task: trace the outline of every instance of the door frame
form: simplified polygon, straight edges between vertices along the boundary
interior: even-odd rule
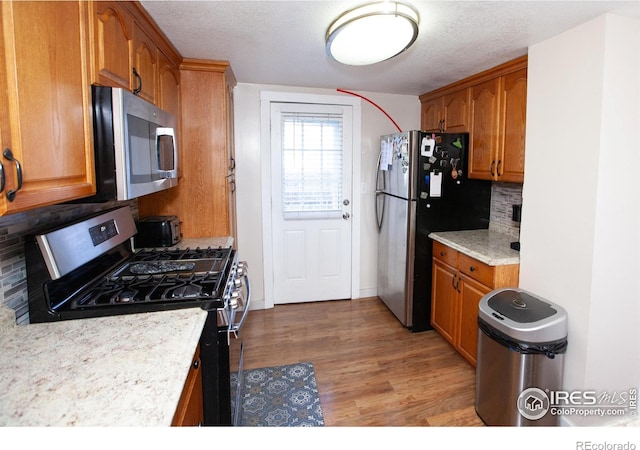
[[[260,95],[261,121],[260,137],[261,153],[262,229],[263,251],[265,308],[274,308],[274,299],[272,218],[271,159],[271,103],[298,103],[339,105],[352,107],[352,135],[353,149],[352,153],[351,196],[352,215],[351,224],[351,299],[359,298],[360,284],[360,249],[361,203],[360,199],[361,161],[361,102],[359,98],[336,95],[313,94],[270,91],[261,91]]]

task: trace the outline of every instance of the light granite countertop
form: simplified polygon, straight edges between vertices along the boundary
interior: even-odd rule
[[[0,426],[170,426],[208,313],[198,308],[74,320],[17,326],[5,318],[14,311],[2,306],[4,319],[0,331]]]
[[[16,326],[14,310],[0,304],[0,426],[170,426],[208,313],[198,308],[63,321]],[[229,237],[183,239],[175,248],[228,247],[233,245],[233,239]]]
[[[429,234],[430,238],[461,252],[486,264],[493,266],[515,264],[519,264],[520,260],[519,252],[510,248],[510,243],[517,239],[509,235],[494,231],[484,229],[482,230],[448,231],[449,232],[433,232]]]

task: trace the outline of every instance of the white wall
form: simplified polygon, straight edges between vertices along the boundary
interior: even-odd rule
[[[242,259],[248,262],[252,284],[254,308],[264,308],[264,278],[261,210],[261,155],[270,149],[260,149],[260,91],[276,91],[332,95],[349,95],[338,93],[334,90],[265,85],[245,84],[237,84],[234,91],[235,143],[237,167],[237,213],[238,217],[237,236],[238,249]],[[359,190],[361,197],[361,208],[360,289],[361,297],[376,295],[377,237],[373,207],[374,175],[379,149],[379,136],[397,131],[395,127],[386,116],[371,104],[362,100],[361,165],[361,185]],[[384,109],[398,124],[402,130],[419,129],[420,123],[420,103],[418,97],[364,92],[356,92],[370,99]]]
[[[569,314],[569,345],[565,360],[564,389],[605,391],[610,394],[640,387],[640,178],[637,171],[640,167],[640,21],[613,15],[605,15],[529,48],[526,154],[521,231],[520,286],[563,306]],[[563,419],[565,424],[580,425],[606,424],[613,419],[570,416]]]

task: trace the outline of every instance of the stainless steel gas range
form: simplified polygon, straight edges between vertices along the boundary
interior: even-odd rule
[[[28,239],[25,244],[30,322],[36,323],[197,307],[209,311],[200,341],[203,385],[204,425],[232,425],[230,387],[229,348],[247,317],[251,295],[246,263],[238,261],[237,251],[230,247],[208,248],[173,248],[132,250],[131,239],[137,231],[129,206],[101,212],[53,230],[44,231]]]

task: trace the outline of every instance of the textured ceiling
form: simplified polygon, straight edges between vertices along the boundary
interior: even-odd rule
[[[230,61],[238,82],[326,88],[339,88],[351,90],[414,95],[421,94],[527,53],[528,47],[608,12],[640,18],[640,1],[434,1],[408,0],[420,13],[420,33],[416,42],[409,50],[393,59],[369,66],[344,66],[329,58],[325,49],[325,32],[330,23],[345,10],[369,1],[365,0],[343,1],[203,1],[152,0],[141,2],[182,56]]]

